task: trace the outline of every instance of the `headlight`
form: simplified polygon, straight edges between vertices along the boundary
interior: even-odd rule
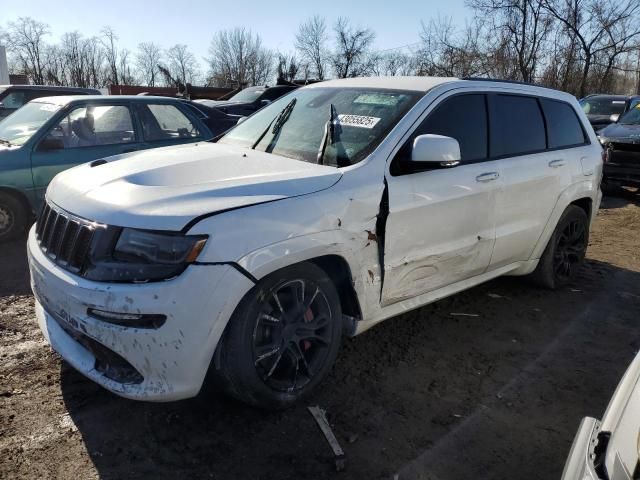
[[[123,228],[112,247],[102,254],[98,252],[91,260],[85,272],[84,276],[89,279],[99,281],[144,282],[169,279],[182,273],[187,266],[195,261],[206,243],[208,237],[201,235],[185,235],[173,232],[164,232]]]

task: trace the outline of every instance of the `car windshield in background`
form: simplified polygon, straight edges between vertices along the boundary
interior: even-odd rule
[[[4,141],[16,145],[21,145],[27,142],[40,128],[44,124],[61,108],[59,105],[47,103],[33,102],[21,108],[0,122],[0,141]]]
[[[382,89],[332,88],[314,87],[300,90],[279,99],[247,119],[220,139],[218,143],[248,147],[316,164],[321,149],[323,163],[340,167],[357,163],[369,154],[424,93],[412,91],[399,91]],[[334,123],[333,134],[327,139],[326,129],[333,108]]]
[[[247,88],[238,93],[229,99],[231,101],[235,102],[250,103],[256,101],[266,90],[263,88]]]
[[[621,117],[618,121],[619,124],[630,125],[640,125],[640,104],[635,104],[637,105],[623,115]]]
[[[625,108],[625,100],[606,98],[588,98],[580,101],[580,105],[581,105],[585,114],[590,115],[610,115],[623,113]]]

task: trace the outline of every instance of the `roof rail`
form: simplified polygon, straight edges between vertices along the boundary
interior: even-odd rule
[[[532,86],[536,87],[541,88],[551,89],[552,88],[528,82],[514,80],[500,79],[494,78],[472,77],[464,77],[460,80],[477,81],[493,82],[500,83],[504,83],[521,85]]]

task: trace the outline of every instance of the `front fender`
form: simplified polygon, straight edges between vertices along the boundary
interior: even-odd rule
[[[378,259],[378,249],[376,241],[372,240],[367,232],[362,235],[357,235],[344,230],[330,230],[292,238],[257,249],[239,259],[237,263],[255,277],[260,279],[284,267],[325,256],[334,255],[343,258],[349,266],[355,291],[362,311],[363,318],[367,318],[374,309],[370,307],[379,305],[380,285],[380,271]]]

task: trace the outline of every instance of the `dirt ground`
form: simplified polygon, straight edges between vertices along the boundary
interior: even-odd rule
[[[234,403],[206,386],[195,399],[169,404],[138,403],[116,397],[75,372],[47,347],[35,323],[23,242],[0,246],[0,478],[121,479],[125,478],[300,479],[388,479],[397,474],[399,479],[559,478],[579,421],[584,415],[601,416],[619,379],[640,346],[640,206],[637,198],[607,199],[592,232],[587,265],[574,285],[556,292],[541,291],[516,278],[502,278],[440,302],[393,319],[345,343],[334,371],[308,403],[280,413],[265,413]],[[326,410],[336,436],[346,452],[346,470],[336,474],[329,448],[305,406],[316,403]],[[455,316],[451,313],[464,313],[478,316]]]

